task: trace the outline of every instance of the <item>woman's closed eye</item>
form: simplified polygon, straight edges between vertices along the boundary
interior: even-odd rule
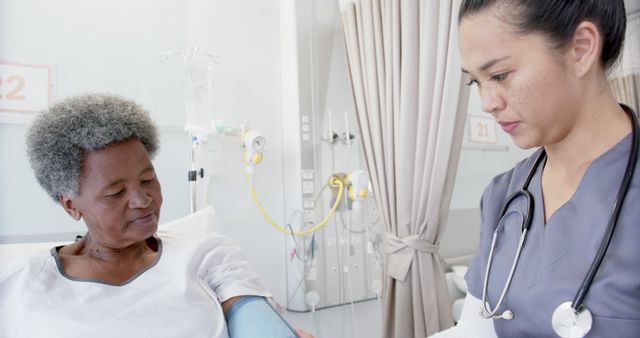
[[[155,180],[155,176],[154,176],[150,178],[147,178],[141,179],[141,183],[144,185],[147,185],[151,183]]]
[[[123,189],[113,192],[108,193],[104,196],[111,198],[116,198],[120,196],[124,193],[124,189]]]

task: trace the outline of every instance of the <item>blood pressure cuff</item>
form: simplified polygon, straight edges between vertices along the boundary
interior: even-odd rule
[[[268,302],[265,298],[256,296],[244,296],[232,304],[226,316],[228,333],[230,338],[296,338],[297,336],[289,325],[276,311]]]

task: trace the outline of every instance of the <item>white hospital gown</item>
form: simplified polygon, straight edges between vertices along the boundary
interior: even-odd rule
[[[224,315],[220,303],[232,297],[243,295],[271,296],[262,278],[250,270],[247,263],[238,256],[239,248],[228,246],[226,237],[216,234],[211,234],[194,238],[160,236],[158,256],[154,265],[118,286],[94,280],[76,279],[62,273],[55,249],[35,256],[29,263],[0,283],[0,337],[20,338],[55,337],[93,337],[198,337],[217,338],[228,337]]]

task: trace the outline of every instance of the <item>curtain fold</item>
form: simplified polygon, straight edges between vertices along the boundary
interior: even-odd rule
[[[422,1],[380,0],[359,0],[346,5],[343,9],[343,21],[348,63],[361,143],[371,179],[378,207],[385,225],[385,273],[383,295],[383,336],[388,338],[425,337],[453,325],[453,320],[444,275],[444,267],[437,250],[444,230],[461,146],[469,89],[463,84],[460,60],[457,49],[457,12],[460,0]]]
[[[609,82],[611,88],[615,96],[619,102],[626,104],[640,114],[640,12],[636,12],[628,13],[627,20],[627,25],[625,41],[619,66],[614,75],[614,79]]]

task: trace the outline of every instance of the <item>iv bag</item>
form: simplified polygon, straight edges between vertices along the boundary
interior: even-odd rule
[[[185,109],[185,130],[192,132],[200,132],[206,135],[210,129],[210,123],[213,119],[212,112],[213,108],[212,103],[212,87],[213,67],[215,63],[218,63],[217,57],[212,55],[199,53],[199,47],[194,48],[183,52],[169,51],[160,53],[160,61],[164,63],[170,56],[182,56],[184,71]]]
[[[214,58],[207,56],[197,54],[185,55],[185,108],[186,114],[185,125],[185,129],[191,131],[208,131],[210,122],[213,118],[212,113],[213,109],[212,102],[212,83]]]

